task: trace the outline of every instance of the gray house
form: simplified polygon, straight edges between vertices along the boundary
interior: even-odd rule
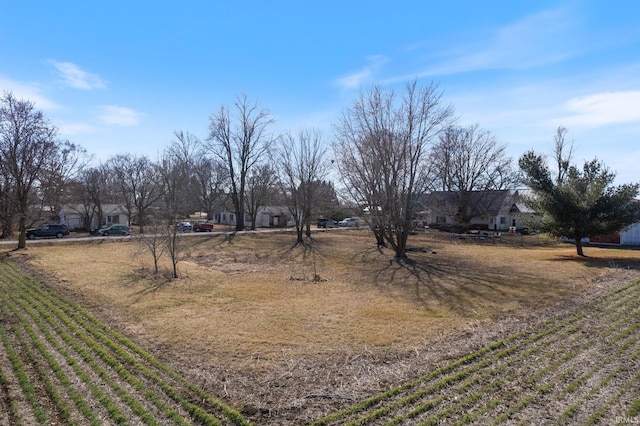
[[[427,212],[425,219],[431,227],[443,227],[460,225],[462,216],[469,218],[469,228],[499,231],[519,230],[526,227],[527,220],[536,213],[522,201],[522,195],[528,195],[526,190],[493,190],[491,191],[473,191],[467,194],[466,212],[462,212],[463,207],[458,193],[450,191],[434,191],[423,198],[424,207],[423,212]]]

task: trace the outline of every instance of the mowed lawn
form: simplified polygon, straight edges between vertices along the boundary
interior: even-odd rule
[[[294,424],[312,421],[422,375],[454,357],[462,356],[547,318],[566,307],[587,302],[637,278],[640,251],[586,248],[587,259],[576,257],[574,247],[535,236],[505,236],[492,240],[460,239],[434,231],[410,237],[409,261],[397,262],[389,249],[378,250],[371,234],[361,229],[317,233],[304,245],[296,245],[292,233],[185,236],[179,279],[170,279],[167,273],[152,274],[150,258],[134,239],[36,245],[10,256],[42,274],[42,279],[75,300],[188,377],[259,424]],[[165,259],[162,264],[163,272],[170,268]]]

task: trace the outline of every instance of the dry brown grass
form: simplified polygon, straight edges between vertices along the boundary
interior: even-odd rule
[[[539,236],[505,236],[497,241],[458,240],[436,233],[419,234],[410,238],[410,261],[396,262],[390,250],[377,250],[373,237],[365,231],[318,232],[308,244],[295,246],[293,234],[200,235],[188,237],[187,257],[179,265],[181,278],[174,280],[150,273],[150,258],[139,254],[135,241],[94,241],[78,244],[32,246],[26,253],[30,265],[50,275],[67,294],[72,294],[135,339],[242,410],[263,420],[276,413],[304,411],[296,397],[325,392],[328,386],[344,390],[333,392],[349,400],[383,388],[386,384],[408,378],[414,366],[408,355],[429,352],[436,343],[463,337],[469,345],[477,344],[499,332],[498,328],[483,338],[470,335],[485,326],[515,322],[573,297],[599,290],[598,286],[615,275],[640,268],[639,251],[586,248],[587,259],[577,257],[573,246],[552,242]],[[303,416],[308,420],[325,408],[317,408],[315,413],[293,414],[293,424]],[[421,362],[436,362],[437,357],[456,351],[446,348]],[[396,362],[399,368],[384,366]],[[375,369],[376,377],[367,377]],[[281,418],[275,423],[287,423]]]

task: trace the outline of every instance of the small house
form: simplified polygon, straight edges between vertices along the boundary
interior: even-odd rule
[[[86,229],[84,230],[96,229],[114,224],[127,224],[128,220],[128,212],[124,207],[118,204],[106,204],[102,206],[102,220],[99,224],[99,215],[94,207],[85,206],[80,203],[75,205],[64,205],[60,214],[61,223],[66,224],[69,229]]]
[[[293,222],[291,218],[291,215],[286,207],[280,206],[262,206],[258,208],[256,216],[256,228],[268,228],[292,226]],[[224,210],[214,215],[214,222],[220,224],[235,226],[237,218],[235,211]],[[252,222],[250,217],[245,210],[245,218],[244,222],[246,227],[252,227]]]

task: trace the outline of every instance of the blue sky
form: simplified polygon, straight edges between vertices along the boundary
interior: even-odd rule
[[[561,124],[569,129],[568,137],[575,142],[575,162],[597,157],[618,173],[618,183],[640,182],[640,2],[632,1],[426,1],[216,1],[156,2],[114,1],[105,2],[0,0],[0,92],[11,91],[16,97],[32,100],[61,131],[61,136],[83,146],[100,161],[125,151],[155,158],[173,139],[175,130],[206,138],[209,116],[244,93],[270,111],[277,120],[273,132],[292,131],[311,126],[321,130],[328,144],[332,139],[331,124],[361,91],[377,85],[401,90],[407,82],[437,83],[464,125],[476,124],[494,133],[507,147],[514,160],[529,149],[550,154],[556,129]]]

